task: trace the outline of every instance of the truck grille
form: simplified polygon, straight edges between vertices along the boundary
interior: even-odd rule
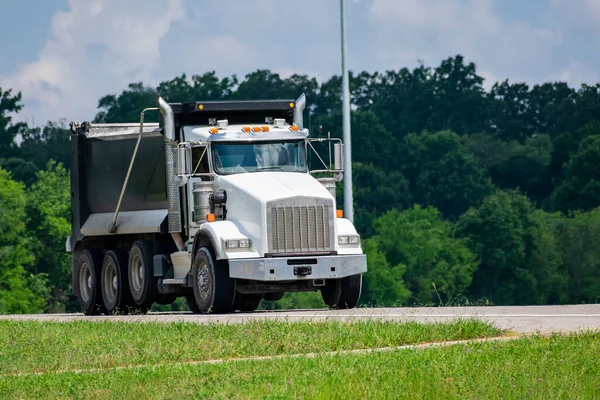
[[[282,253],[305,253],[329,251],[333,250],[333,206],[330,201],[318,199],[307,200],[303,199],[302,203],[309,202],[313,204],[299,204],[298,199],[287,199],[287,200],[270,203],[267,209],[269,248],[269,252],[273,254]],[[295,203],[293,204],[282,204],[284,203]]]

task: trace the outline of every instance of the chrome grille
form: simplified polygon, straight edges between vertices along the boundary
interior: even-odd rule
[[[268,207],[269,247],[269,253],[305,253],[329,251],[333,250],[333,204],[326,200],[315,199],[309,202],[313,204],[281,204],[288,202],[298,203],[292,200],[280,201]]]

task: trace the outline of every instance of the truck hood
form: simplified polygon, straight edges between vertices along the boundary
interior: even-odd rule
[[[278,172],[258,172],[220,176],[215,181],[216,185],[227,192],[227,220],[232,222],[242,234],[251,239],[253,250],[261,254],[266,254],[268,247],[267,238],[268,234],[267,211],[267,204],[272,201],[298,198],[298,204],[306,203],[306,199],[327,199],[334,206],[335,202],[328,190],[317,180],[308,174],[302,173]]]
[[[258,172],[254,173],[239,174],[220,176],[217,180],[217,185],[222,189],[228,191],[228,198],[241,194],[244,197],[249,197],[259,202],[263,203],[275,200],[293,197],[305,197],[333,199],[330,193],[322,184],[309,174],[302,173],[282,172]]]

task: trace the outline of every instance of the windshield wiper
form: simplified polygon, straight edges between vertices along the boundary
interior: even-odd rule
[[[283,169],[281,167],[277,166],[265,166],[267,167],[263,167],[257,168],[257,171],[263,171],[274,170],[283,171]]]

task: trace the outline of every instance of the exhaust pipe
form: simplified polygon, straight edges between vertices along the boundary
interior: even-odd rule
[[[171,142],[175,141],[174,115],[173,111],[169,104],[161,97],[158,97],[158,102],[159,108],[164,120],[164,134],[166,139]]]
[[[298,129],[303,129],[303,112],[306,106],[306,97],[304,93],[296,100],[296,106],[294,112],[294,123],[300,128]]]

